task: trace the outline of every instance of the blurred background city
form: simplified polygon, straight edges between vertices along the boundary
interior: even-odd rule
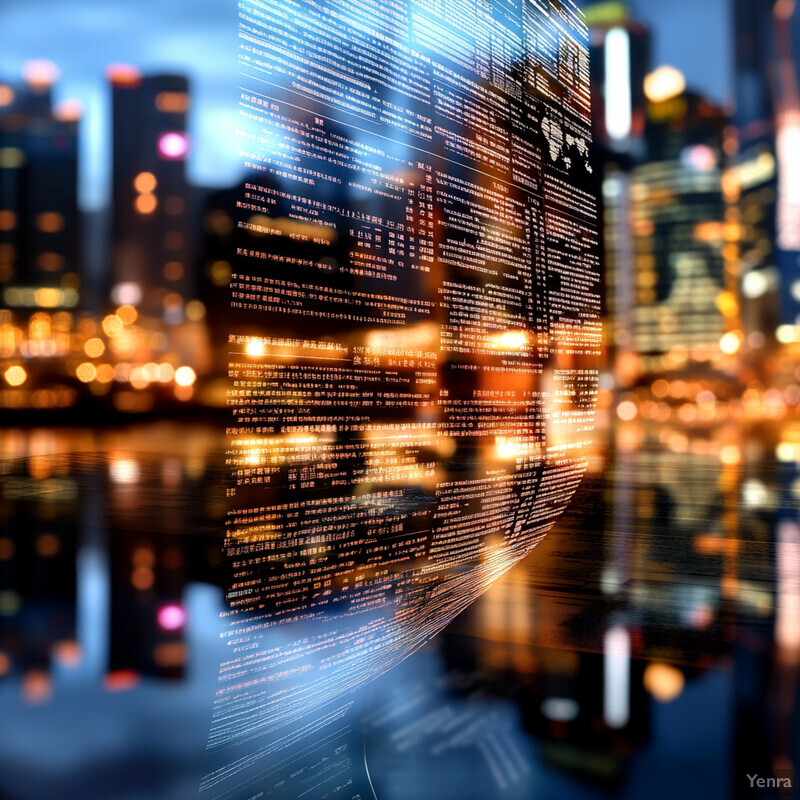
[[[606,355],[590,471],[570,511],[539,548],[376,692],[364,722],[378,798],[551,797],[755,797],[743,774],[782,775],[800,766],[800,359],[800,11],[792,0],[639,1],[629,4],[611,1],[586,6],[591,45],[597,194],[600,201]],[[240,237],[231,214],[242,179],[235,150],[236,9],[216,2],[5,2],[0,10],[0,719],[0,797],[195,797],[217,666],[218,617],[227,576],[222,557],[229,283]]]

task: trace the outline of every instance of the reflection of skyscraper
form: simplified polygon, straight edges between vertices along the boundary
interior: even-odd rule
[[[77,200],[78,149],[77,144],[78,110],[67,104],[54,113],[51,109],[51,86],[57,75],[55,66],[44,61],[25,65],[26,86],[16,89],[0,85],[0,238],[0,284],[4,306],[21,309],[73,307],[78,303],[79,271],[80,221]]]
[[[185,167],[189,146],[186,123],[189,100],[187,78],[176,75],[141,76],[133,67],[111,67],[108,76],[112,87],[113,121],[112,301],[139,305],[145,314],[164,317],[167,322],[180,322],[183,305],[192,295],[191,271],[189,267],[188,190]]]

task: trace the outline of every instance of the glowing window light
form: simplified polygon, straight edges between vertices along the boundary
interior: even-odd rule
[[[102,384],[106,384],[110,383],[114,380],[115,374],[114,367],[108,364],[100,364],[97,368],[96,380]]]
[[[157,620],[160,627],[167,631],[176,631],[180,629],[185,625],[187,617],[186,612],[182,606],[178,604],[173,603],[162,606],[157,613]]]
[[[646,690],[659,702],[666,703],[673,701],[682,693],[685,683],[683,673],[677,668],[671,665],[663,663],[651,663],[646,667],[643,678],[643,683]]]
[[[130,325],[134,323],[138,317],[138,313],[135,307],[131,305],[121,305],[116,311],[116,315],[121,319],[124,325]]]
[[[605,118],[607,134],[614,140],[623,140],[629,136],[632,128],[632,100],[630,76],[630,41],[628,33],[624,28],[614,28],[607,33],[605,45]]]
[[[64,122],[76,122],[80,120],[83,115],[83,105],[79,100],[72,98],[68,98],[61,101],[55,106],[54,115],[57,120]]]
[[[560,698],[552,697],[544,700],[541,705],[541,712],[547,718],[554,721],[563,722],[570,722],[574,720],[578,717],[580,709],[578,704],[574,699],[568,698]]]
[[[138,462],[129,458],[119,457],[112,460],[109,465],[109,477],[112,482],[118,484],[133,484],[139,482],[141,473]]]
[[[88,340],[84,345],[84,351],[89,358],[99,358],[105,351],[105,345],[101,339],[95,337]]]
[[[706,145],[699,144],[684,149],[681,153],[681,163],[686,168],[698,172],[710,172],[718,165],[718,158],[714,150]]]
[[[123,321],[116,314],[112,314],[105,317],[102,322],[102,327],[104,332],[108,337],[113,338],[122,333],[123,329]]]
[[[185,311],[186,317],[189,321],[196,322],[202,321],[206,315],[206,309],[204,304],[198,300],[191,300],[186,304]]]
[[[36,218],[36,226],[43,233],[57,233],[64,230],[64,217],[56,211],[45,211]]]
[[[24,384],[27,379],[27,374],[24,368],[18,365],[14,365],[5,370],[4,377],[9,386],[18,387]]]
[[[0,210],[0,231],[10,231],[15,229],[17,225],[17,216],[12,210]],[[0,166],[4,166],[1,160],[0,162]]]
[[[630,658],[631,646],[629,633],[624,627],[616,626],[609,629],[604,635],[604,706],[603,713],[606,724],[613,729],[622,729],[628,724],[630,716]]]
[[[22,67],[22,76],[26,83],[33,88],[42,90],[48,88],[54,84],[60,76],[60,70],[52,61],[46,60],[31,60],[24,63]]]
[[[158,151],[162,158],[169,160],[182,160],[187,156],[189,149],[189,140],[187,134],[173,131],[161,134],[158,140]]]
[[[659,67],[644,78],[644,89],[647,99],[653,103],[664,102],[678,96],[684,92],[686,85],[684,74],[672,66],[665,65]]]
[[[617,415],[621,421],[630,421],[636,418],[638,411],[636,404],[629,400],[627,400],[620,403],[617,408]]]
[[[778,155],[779,174],[777,223],[779,248],[786,251],[800,251],[800,224],[798,224],[798,212],[800,208],[800,186],[797,177],[800,166],[800,112],[783,113],[779,116],[776,143]]]
[[[154,194],[147,193],[138,196],[135,201],[135,210],[142,215],[148,215],[154,212],[159,204]]]
[[[6,85],[0,85],[0,107],[8,107],[15,101],[15,93],[11,87]]]
[[[196,373],[190,366],[182,366],[175,371],[174,380],[177,385],[183,387],[188,387],[193,385],[196,380]]]
[[[89,362],[83,362],[76,369],[76,375],[79,381],[83,383],[89,383],[96,379],[97,373],[97,369],[95,365]]]
[[[185,113],[189,107],[189,97],[187,93],[183,92],[173,92],[165,91],[158,94],[155,101],[157,110],[163,113]]]
[[[0,167],[8,169],[17,169],[22,167],[26,162],[26,155],[22,149],[13,147],[0,148]],[[10,212],[2,212],[5,213],[12,213]]]
[[[729,444],[722,447],[720,451],[720,460],[722,464],[729,466],[734,466],[741,463],[741,451],[739,447],[733,444]]]
[[[113,86],[119,88],[134,88],[140,85],[142,79],[141,72],[136,68],[130,65],[120,64],[113,64],[108,67],[106,71],[106,77]]]
[[[135,178],[133,184],[136,191],[140,193],[151,193],[157,188],[157,178],[150,172],[140,172]]]
[[[727,355],[733,355],[739,351],[742,341],[741,335],[737,332],[732,332],[725,333],[720,341],[720,350]]]
[[[62,304],[64,299],[64,293],[59,289],[48,287],[44,287],[35,290],[34,295],[34,300],[36,305],[43,308],[54,308]]]
[[[184,275],[184,267],[182,263],[178,261],[171,261],[164,265],[163,273],[166,280],[176,281],[180,280]]]
[[[134,389],[143,389],[148,387],[151,382],[143,365],[137,365],[130,371],[129,381]]]
[[[123,282],[115,285],[112,290],[111,297],[113,302],[118,305],[125,305],[136,306],[141,302],[142,296],[141,288],[137,283],[129,282]]]

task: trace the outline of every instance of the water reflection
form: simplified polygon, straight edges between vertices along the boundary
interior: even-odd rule
[[[797,679],[800,662],[800,537],[797,464],[775,458],[787,429],[736,430],[738,459],[729,458],[732,431],[703,431],[677,444],[675,430],[625,423],[599,446],[571,510],[535,551],[485,593],[429,646],[354,696],[330,753],[346,747],[351,755],[348,774],[317,772],[318,797],[345,779],[382,799],[405,798],[655,796],[753,797],[743,774],[784,774],[798,751]],[[71,430],[3,431],[0,467],[0,593],[0,715],[0,794],[9,798],[68,797],[189,797],[196,793],[217,675],[222,590],[230,579],[220,558],[225,499],[221,474],[224,442],[213,427],[162,424],[97,432]]]

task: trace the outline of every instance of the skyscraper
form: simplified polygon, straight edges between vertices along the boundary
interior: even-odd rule
[[[723,255],[725,210],[722,189],[723,138],[726,120],[722,112],[706,100],[690,91],[663,101],[650,103],[646,137],[649,157],[632,171],[634,275],[633,345],[640,356],[644,372],[682,366],[684,357],[702,362],[716,355],[726,324],[719,298],[726,288]],[[664,363],[663,354],[681,352],[681,364]]]
[[[632,363],[627,356],[632,346],[633,282],[633,259],[630,223],[631,212],[630,171],[642,156],[647,104],[643,89],[644,81],[650,67],[650,34],[646,28],[631,17],[626,4],[619,2],[601,2],[586,8],[586,18],[590,31],[590,56],[594,139],[595,143],[597,195],[601,202],[601,239],[604,256],[602,263],[605,288],[603,309],[606,320],[606,343],[618,366],[618,378],[626,383],[625,365]]]
[[[79,109],[70,103],[55,110],[51,109],[51,85],[58,75],[55,66],[46,62],[33,62],[24,71],[26,82],[22,87],[3,86],[0,114],[0,282],[3,304],[12,308],[28,309],[45,308],[74,308],[78,303],[80,274],[80,216],[77,202]]]
[[[186,127],[189,98],[187,78],[177,75],[159,75],[144,77],[132,67],[117,66],[109,69],[108,76],[112,90],[113,119],[112,218],[111,245],[112,277],[111,298],[114,303],[137,305],[145,315],[162,318],[168,323],[180,322],[183,317],[183,306],[193,293],[192,272],[190,268],[189,191],[186,175],[186,159],[190,148]]]
[[[740,256],[744,323],[754,344],[800,341],[797,325],[800,314],[800,283],[797,276],[800,263],[800,226],[797,222],[800,205],[798,173],[800,145],[800,94],[798,90],[798,63],[794,53],[800,30],[800,19],[791,0],[736,0],[734,7],[736,122],[739,144],[730,175],[740,212]]]

